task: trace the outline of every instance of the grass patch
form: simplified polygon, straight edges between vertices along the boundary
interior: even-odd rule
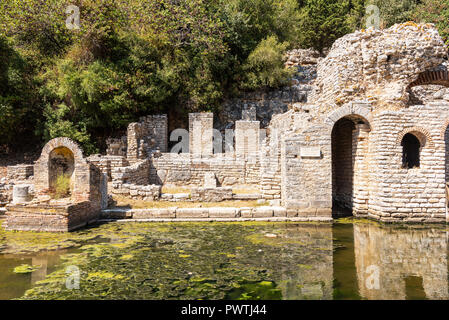
[[[70,196],[70,184],[71,180],[70,176],[61,174],[57,176],[53,192],[52,193],[52,198],[57,199],[61,199]]]

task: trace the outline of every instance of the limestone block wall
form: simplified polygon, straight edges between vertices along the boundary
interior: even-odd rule
[[[288,208],[293,208],[298,210],[300,214],[310,216],[331,216],[332,200],[332,178],[331,135],[328,127],[321,125],[313,125],[301,134],[296,134],[289,137],[284,140],[281,147],[282,157],[281,165],[282,172],[281,176],[282,182],[282,204]]]
[[[369,215],[387,221],[394,219],[401,219],[409,221],[444,221],[446,216],[446,162],[446,149],[449,142],[444,140],[444,133],[447,127],[449,116],[448,110],[449,104],[445,103],[432,103],[428,105],[411,106],[397,111],[386,111],[377,115],[372,122],[373,129],[370,134],[370,143],[372,150],[372,158],[375,168],[372,172],[372,180],[377,183],[377,190],[371,192],[369,204]],[[402,150],[401,141],[403,136],[409,132],[416,135],[420,140],[422,148],[420,152],[420,167],[411,169],[402,168]]]
[[[235,152],[237,157],[258,157],[259,153],[260,137],[260,121],[248,121],[242,120],[235,122]]]
[[[136,161],[147,158],[152,151],[157,149],[162,152],[166,152],[168,147],[167,145],[168,141],[168,130],[167,115],[150,115],[141,118],[139,122],[129,124],[127,134],[127,158],[131,161]]]
[[[258,159],[237,159],[232,156],[224,154],[219,154],[206,158],[199,158],[193,157],[189,154],[180,154],[166,153],[157,158],[153,156],[151,165],[150,176],[151,183],[177,185],[181,186],[188,185],[202,187],[204,184],[204,173],[209,172],[214,173],[220,186],[230,186],[240,184],[251,184],[258,185],[260,181],[260,164]]]
[[[148,185],[150,182],[150,160],[146,159],[139,162],[137,162],[130,166],[120,167],[116,167],[111,169],[111,174],[112,182],[118,184]]]
[[[354,215],[365,215],[385,221],[423,221],[434,222],[446,220],[446,173],[449,165],[446,156],[449,145],[446,132],[449,122],[449,103],[435,102],[427,105],[410,106],[407,108],[372,112],[368,106],[356,103],[342,107],[332,112],[325,117],[317,115],[318,120],[313,121],[314,113],[306,129],[294,126],[305,122],[291,120],[289,126],[294,130],[285,129],[286,138],[281,139],[281,168],[282,202],[284,206],[301,210],[306,214],[327,213],[332,207],[332,199],[337,200],[353,210]],[[401,144],[403,136],[408,133],[414,134],[421,141],[420,167],[409,169],[402,167],[403,148]],[[308,117],[299,111],[295,111],[289,116],[284,116],[285,123],[295,113],[301,117]],[[351,126],[340,127],[344,122],[352,122]],[[334,139],[332,139],[332,129],[334,129]]]
[[[352,198],[353,211],[359,216],[367,215],[368,214],[370,190],[372,183],[371,174],[370,176],[371,158],[372,154],[370,150],[369,138],[371,129],[368,124],[356,124],[352,134],[352,155],[353,177],[353,200]]]
[[[111,185],[113,186],[112,190],[112,194],[117,195],[148,201],[158,200],[160,196],[161,190],[161,185],[140,185],[125,183],[121,183],[116,181]]]
[[[108,178],[108,181],[112,181],[112,170],[117,168],[126,167],[130,165],[128,160],[123,156],[118,156],[108,155],[104,156],[98,155],[93,155],[89,157],[88,156],[88,161],[98,167],[102,173],[106,174]]]
[[[204,156],[209,156],[213,154],[213,113],[189,113],[189,152],[194,155],[199,157]]]

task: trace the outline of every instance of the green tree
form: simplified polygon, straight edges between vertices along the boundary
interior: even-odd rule
[[[275,36],[270,36],[263,40],[249,56],[247,61],[244,67],[246,78],[242,85],[246,89],[254,89],[264,87],[277,87],[281,85],[285,85],[289,80],[293,74],[293,70],[287,69],[284,67],[285,57],[284,59],[285,52],[288,46],[288,42],[279,43]]]
[[[420,4],[416,7],[413,13],[413,19],[418,22],[434,23],[438,29],[440,34],[444,40],[447,46],[449,43],[449,0],[422,0]]]
[[[330,47],[336,39],[346,34],[354,31],[360,24],[360,20],[364,9],[362,1],[338,0],[304,0],[303,5],[300,10],[300,17],[298,41],[299,46],[305,48],[312,47],[321,51],[325,48]]]
[[[401,23],[409,21],[413,19],[413,13],[416,7],[419,2],[418,0],[369,0],[368,4],[376,5],[379,9],[380,13],[380,28],[387,28],[397,23]]]
[[[0,36],[0,135],[0,145],[7,145],[26,146],[34,142],[33,130],[39,117],[40,111],[37,102],[37,98],[35,90],[36,86],[33,76],[32,69],[25,59],[11,46],[11,42]]]

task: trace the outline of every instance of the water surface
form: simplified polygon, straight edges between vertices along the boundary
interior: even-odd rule
[[[386,225],[364,220],[339,219],[335,224],[260,222],[147,223],[114,222],[68,234],[59,234],[0,231],[0,299],[269,299],[448,299],[447,226]],[[35,267],[35,271],[27,273],[15,273],[13,269],[24,264]],[[73,267],[80,272],[79,289],[73,288]]]

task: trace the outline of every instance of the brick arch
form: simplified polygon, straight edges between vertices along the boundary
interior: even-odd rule
[[[449,119],[446,119],[446,120],[444,124],[440,130],[440,138],[443,140],[445,140],[446,129],[447,130],[449,126]]]
[[[417,79],[410,84],[409,88],[416,86],[423,85],[427,85],[431,84],[436,85],[442,85],[448,87],[449,87],[449,72],[446,70],[427,70],[418,75]]]
[[[40,158],[36,161],[34,167],[35,177],[34,182],[36,195],[47,194],[51,187],[51,168],[50,164],[51,160],[51,154],[55,151],[62,149],[68,149],[73,157],[73,166],[72,179],[73,187],[72,198],[79,200],[87,200],[90,196],[91,166],[83,156],[82,150],[76,142],[66,137],[61,137],[50,140],[42,150]],[[69,152],[64,151],[68,154]]]
[[[422,148],[426,146],[433,148],[435,147],[434,142],[429,131],[428,130],[421,127],[414,126],[414,127],[407,128],[403,130],[397,135],[396,140],[396,144],[400,144],[404,136],[408,133],[414,134],[418,139],[420,141],[421,145]]]
[[[364,104],[358,104],[348,103],[337,109],[329,113],[327,117],[324,122],[327,124],[331,132],[333,127],[336,122],[344,117],[359,117],[366,121],[371,128],[371,106]]]
[[[48,160],[50,154],[54,149],[61,148],[65,148],[69,149],[73,153],[75,161],[81,161],[85,163],[86,161],[83,155],[83,152],[80,146],[76,142],[69,138],[65,137],[58,137],[60,138],[55,138],[51,140],[46,144],[42,150],[41,155],[38,161],[44,160]]]

